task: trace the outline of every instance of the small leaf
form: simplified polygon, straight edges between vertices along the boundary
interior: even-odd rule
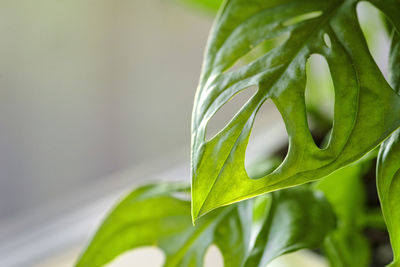
[[[264,266],[274,258],[288,252],[303,248],[314,248],[321,245],[323,239],[334,227],[334,216],[327,201],[318,193],[304,188],[288,189],[219,209],[198,220],[195,227],[191,224],[190,203],[175,196],[175,194],[186,190],[181,184],[167,183],[139,187],[125,198],[107,217],[78,261],[75,267],[98,267],[104,265],[126,251],[143,246],[158,246],[166,255],[164,266],[175,267],[202,267],[204,260],[204,255],[211,244],[216,244],[220,250],[223,257],[225,267],[243,267]],[[324,224],[319,223],[323,216]]]
[[[357,160],[378,145],[400,126],[400,97],[388,84],[371,56],[359,25],[356,10],[357,0],[271,0],[229,0],[222,6],[209,38],[202,72],[195,100],[192,123],[192,215],[194,219],[218,207],[223,206],[264,193],[316,180]],[[278,168],[258,179],[251,179],[245,170],[245,153],[254,120],[260,107],[268,99],[272,99],[282,115],[289,137],[289,150],[285,159]],[[328,143],[321,149],[316,145],[308,128],[304,95],[306,84],[306,60],[313,54],[319,54],[325,58],[330,70],[335,92],[335,103],[332,133]],[[236,94],[252,86],[257,86],[258,90],[223,129],[210,140],[205,140],[207,123],[214,114]],[[254,59],[244,66],[230,70],[235,63],[247,55],[263,41],[288,35],[283,43]],[[370,0],[388,16],[398,30],[400,25],[398,0]]]

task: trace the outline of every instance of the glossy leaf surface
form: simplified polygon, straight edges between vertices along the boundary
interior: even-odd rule
[[[335,226],[335,219],[332,211],[326,199],[319,193],[306,188],[288,189],[219,209],[198,220],[195,226],[192,225],[190,213],[190,202],[177,197],[176,193],[184,191],[185,187],[179,184],[170,183],[145,186],[134,191],[119,204],[114,209],[107,217],[76,265],[78,267],[95,267],[102,266],[109,262],[122,253],[141,246],[158,246],[165,254],[166,258],[164,266],[195,267],[203,266],[203,259],[206,251],[211,244],[217,245],[224,259],[224,267],[246,267],[265,266],[273,259],[283,254],[303,248],[315,248],[321,245],[325,237]],[[320,223],[320,218],[324,218],[324,224]]]
[[[192,122],[192,215],[194,219],[220,206],[226,205],[267,192],[316,180],[358,159],[378,145],[400,125],[400,98],[385,80],[369,52],[357,19],[356,8],[358,1],[354,0],[229,0],[222,6],[209,38],[202,73],[195,100]],[[251,179],[245,168],[245,153],[254,120],[258,110],[267,99],[272,99],[282,116],[289,136],[289,151],[281,165],[270,173],[258,179]],[[321,149],[315,144],[308,127],[304,96],[306,84],[306,61],[313,53],[325,57],[330,70],[335,92],[334,122],[331,136],[325,149]],[[255,85],[258,90],[219,133],[209,141],[205,140],[207,122],[220,108],[239,92]],[[230,68],[266,39],[280,38],[284,40],[282,44],[241,67]],[[398,0],[371,1],[385,13],[398,29]]]
[[[394,134],[381,145],[377,163],[377,186],[382,209],[383,213],[389,233],[394,256],[394,260],[391,266],[397,267],[400,266],[400,130],[397,130]],[[399,72],[400,68],[400,43],[399,34],[394,30],[392,37],[392,41],[390,59],[390,70],[391,82],[395,89],[400,91],[400,76]]]
[[[392,247],[394,254],[394,261],[393,266],[400,266],[400,190],[400,131],[398,130],[387,140],[382,145],[378,156],[377,177],[377,184],[379,196],[383,213],[389,233]]]

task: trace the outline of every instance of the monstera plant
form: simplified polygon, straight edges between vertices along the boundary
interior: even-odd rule
[[[204,264],[204,255],[211,244],[218,246],[226,267],[264,267],[279,255],[307,248],[326,257],[331,266],[351,267],[380,266],[375,257],[376,243],[370,235],[376,229],[388,237],[390,266],[400,266],[400,129],[400,67],[400,0],[368,0],[372,5],[380,11],[391,41],[387,80],[371,54],[357,14],[358,0],[226,0],[220,7],[208,40],[202,71],[194,103],[192,120],[191,185],[176,183],[162,183],[143,186],[133,191],[111,211],[76,264],[77,267],[92,267],[105,265],[124,252],[142,246],[157,246],[165,253],[164,266],[198,267]],[[246,151],[254,122],[261,107],[268,100],[272,101],[281,114],[288,136],[287,153],[279,158],[279,152],[271,155],[249,168],[245,164]],[[324,135],[318,142],[313,134],[321,124],[309,128],[310,115],[313,108],[306,103],[306,88],[310,74],[307,70],[308,60],[314,55],[321,56],[328,66],[334,90],[334,109],[330,127],[322,131]],[[256,91],[225,126],[213,137],[207,139],[207,127],[210,120],[225,104],[241,92],[256,87]],[[378,192],[380,203],[371,206],[370,192]],[[204,6],[211,8],[217,6],[218,1],[203,1]],[[199,0],[191,0],[192,3],[201,4]]]

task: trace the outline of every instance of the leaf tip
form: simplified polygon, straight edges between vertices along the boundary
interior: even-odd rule
[[[203,201],[203,202],[195,198],[193,198],[192,201],[192,206],[191,210],[192,220],[193,225],[195,225],[196,221],[201,217],[209,212],[215,208],[211,208],[207,207],[207,201]]]
[[[195,207],[193,199],[192,200],[191,211],[192,223],[194,227],[197,220],[201,215],[200,213],[200,209],[199,209]]]

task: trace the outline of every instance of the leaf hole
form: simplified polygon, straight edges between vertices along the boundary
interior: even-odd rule
[[[257,113],[246,150],[245,155],[245,166],[248,176],[253,179],[258,179],[272,172],[282,163],[284,158],[286,157],[288,144],[288,137],[285,125],[279,111],[271,100],[267,100],[262,104]]]
[[[296,16],[287,20],[282,23],[284,26],[288,26],[292,25],[308,20],[321,16],[324,13],[321,11],[314,11],[306,13],[298,16]]]
[[[241,57],[230,67],[223,72],[225,73],[229,73],[234,71],[258,59],[270,51],[280,46],[284,43],[286,42],[289,37],[289,33],[285,33],[276,37],[267,39],[262,41],[259,43],[255,45],[249,45],[249,51]]]
[[[206,130],[206,142],[212,139],[222,131],[229,123],[235,116],[238,112],[251,98],[257,91],[257,86],[252,86],[240,91],[229,100],[220,108],[216,112],[207,123]]]
[[[204,257],[204,266],[224,266],[223,257],[221,252],[217,246],[215,245],[211,245],[207,250]]]
[[[331,40],[328,34],[326,33],[324,33],[323,37],[325,45],[329,48],[331,48]]]
[[[384,15],[380,10],[370,3],[365,1],[362,1],[357,4],[356,12],[357,10],[357,15],[363,35],[364,35],[370,53],[381,71],[386,80],[388,80],[389,53],[390,49],[390,39],[383,19]]]
[[[165,256],[162,250],[156,247],[140,247],[123,253],[110,263],[104,266],[109,267],[115,267],[130,266],[134,263],[140,266],[147,267],[162,266],[165,259]]]
[[[307,113],[307,120],[310,131],[315,143],[319,148],[324,149],[328,143],[330,136],[329,132],[331,132],[333,125],[335,98],[334,86],[330,71],[329,66],[326,60],[322,55],[316,54],[312,54],[308,59],[306,65],[306,71],[307,79],[305,93],[305,101]]]

